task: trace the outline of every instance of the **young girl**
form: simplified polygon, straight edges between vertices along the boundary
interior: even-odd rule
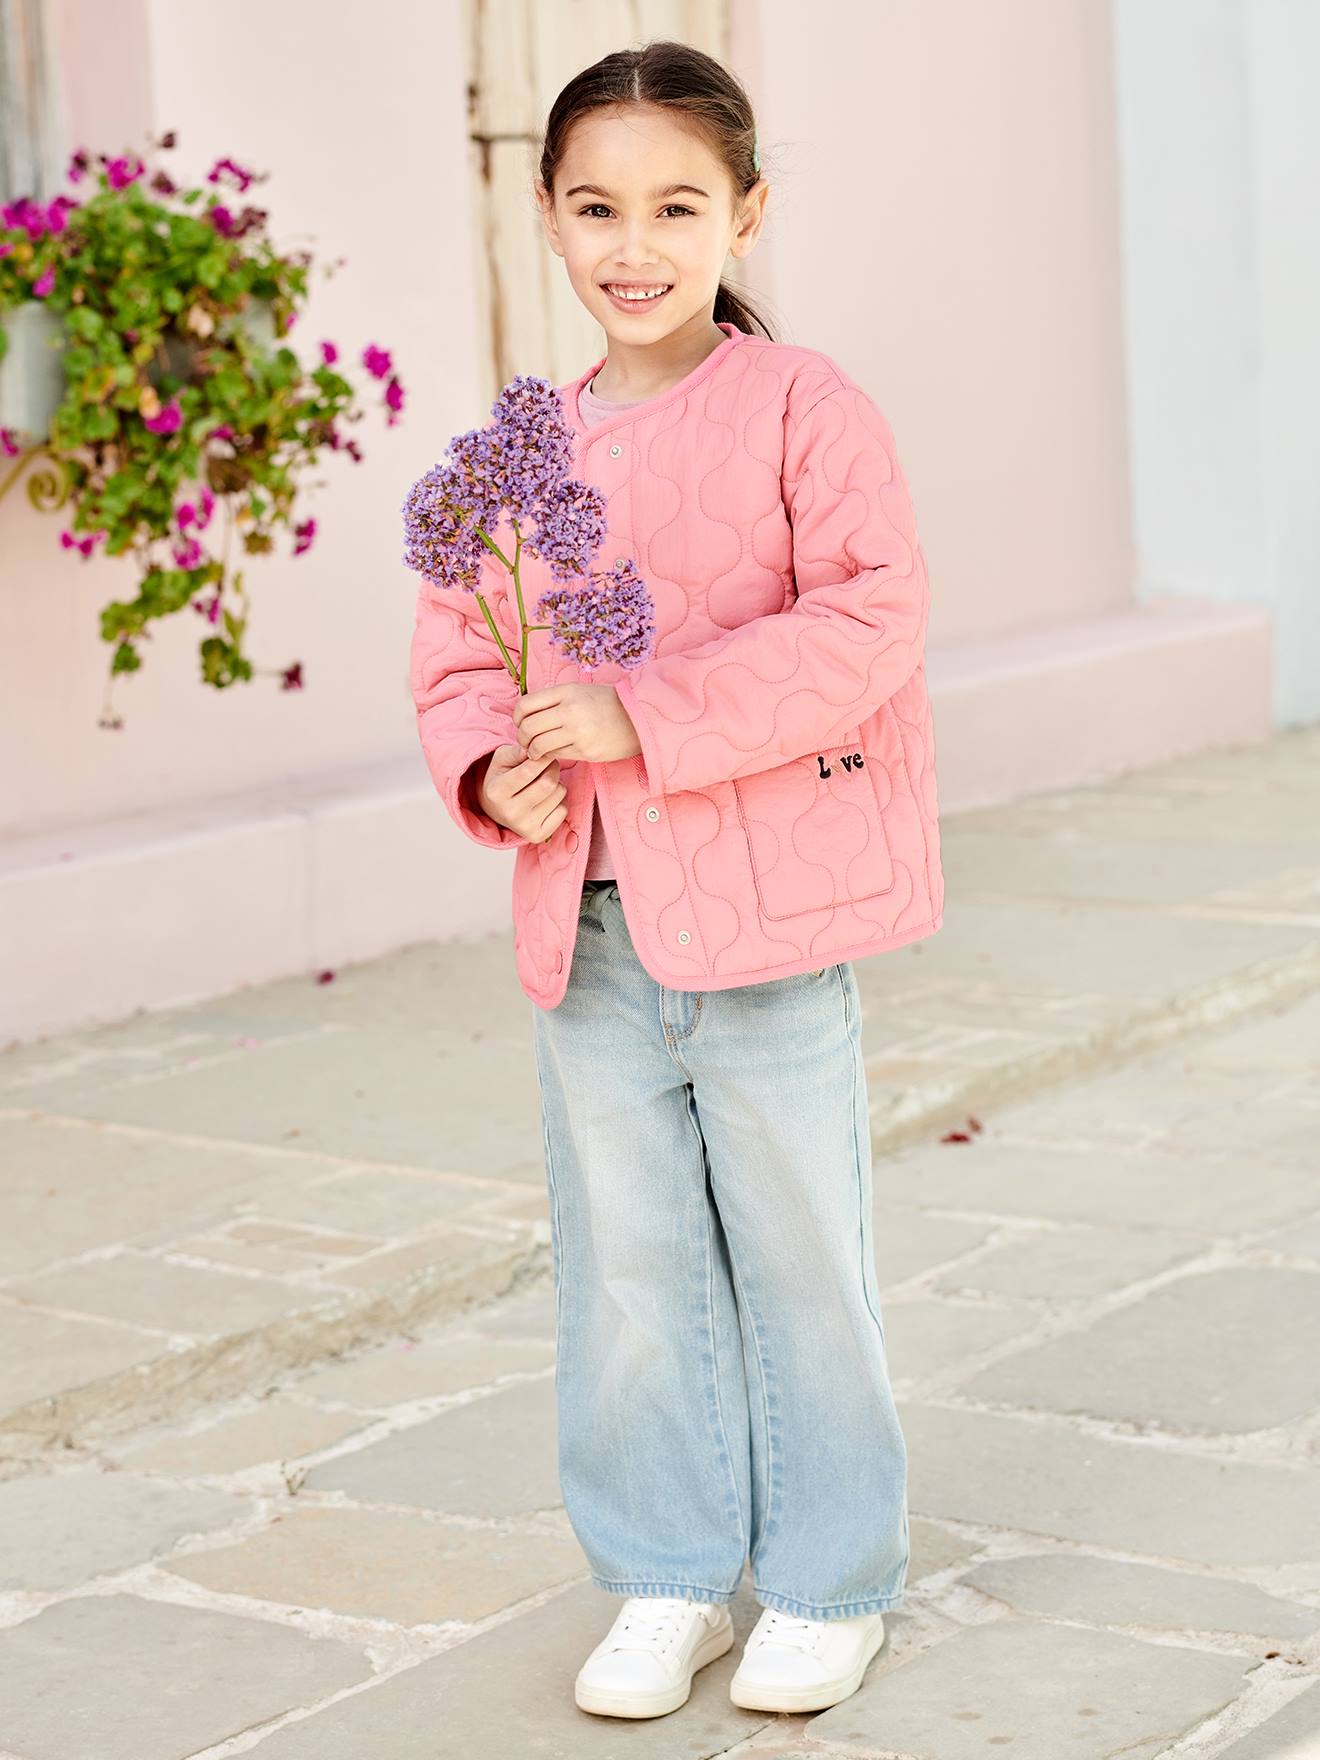
[[[575,474],[608,495],[608,538],[596,566],[633,556],[656,608],[652,657],[602,683],[532,636],[530,690],[520,698],[469,592],[422,583],[411,672],[424,753],[451,815],[475,842],[517,849],[513,886],[516,966],[532,1008],[553,1236],[560,1475],[565,1507],[598,1586],[625,1600],[575,1680],[577,1705],[629,1718],[662,1715],[686,1702],[695,1672],[732,1646],[731,1602],[749,1556],[760,1613],[730,1684],[734,1703],[768,1711],[821,1709],[855,1692],[903,1593],[909,1554],[906,1451],[891,1392],[873,1252],[871,1145],[855,959],[935,934],[943,918],[933,739],[923,662],[928,576],[888,424],[872,400],[828,354],[778,342],[720,274],[755,246],[767,198],[747,94],[723,66],[690,46],[659,42],[608,56],[570,81],[550,111],[537,189],[547,239],[609,343],[605,356],[558,391],[576,440]],[[505,572],[493,566],[482,586],[512,647],[520,639]],[[522,559],[526,605],[553,583],[544,564]]]

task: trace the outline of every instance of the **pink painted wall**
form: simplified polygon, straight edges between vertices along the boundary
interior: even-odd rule
[[[1108,6],[1089,0],[888,0],[832,13],[839,28],[804,29],[801,8],[787,0],[733,0],[734,62],[759,108],[763,165],[772,183],[765,230],[748,266],[748,287],[768,292],[783,337],[830,351],[878,399],[892,423],[914,497],[932,575],[931,642],[966,642],[1121,610],[1132,602],[1133,575],[1119,273],[1118,171]]]
[[[275,677],[217,692],[195,682],[200,618],[189,612],[167,621],[146,650],[142,673],[117,680],[114,696],[128,723],[119,733],[97,730],[111,647],[99,638],[99,607],[134,590],[130,567],[60,550],[60,515],[38,516],[15,489],[3,505],[3,590],[0,594],[0,693],[15,751],[0,768],[0,831],[37,831],[133,810],[168,805],[402,755],[417,749],[406,664],[415,586],[401,562],[400,505],[409,483],[435,461],[451,433],[485,419],[477,388],[461,15],[458,4],[396,6],[384,20],[361,13],[330,18],[315,0],[235,0],[222,11],[150,0],[99,8],[62,0],[66,94],[74,137],[98,150],[139,149],[148,134],[176,128],[180,146],[163,161],[200,178],[225,153],[274,175],[250,195],[269,208],[275,239],[349,261],[316,289],[290,339],[309,360],[323,336],[355,355],[370,341],[392,348],[408,394],[403,420],[390,431],[375,414],[378,382],[367,379],[372,415],[355,430],[366,459],[328,458],[306,507],[320,527],[311,551],[253,559],[245,574],[254,605],[248,644],[255,663],[276,669],[301,658],[307,688],[283,693]]]

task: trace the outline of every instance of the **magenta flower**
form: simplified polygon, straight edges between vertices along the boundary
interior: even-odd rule
[[[77,548],[84,558],[89,557],[97,542],[105,538],[108,534],[102,529],[80,537],[70,530],[66,529],[60,533],[61,546],[65,548]]]
[[[14,431],[6,427],[0,429],[0,453],[8,457],[17,456],[21,449],[14,437]]]
[[[141,160],[135,157],[122,156],[109,160],[106,164],[106,173],[110,188],[117,190],[124,188],[143,175],[146,167]]]
[[[293,553],[297,557],[311,547],[317,528],[317,523],[314,518],[310,518],[294,526],[294,530],[297,541]]]
[[[215,204],[207,212],[206,216],[218,232],[225,236],[234,236],[236,229],[233,216],[230,209],[222,204]]]
[[[160,434],[176,432],[182,423],[182,411],[176,396],[170,400],[154,417],[144,418],[144,424],[149,431]]]
[[[213,183],[227,182],[244,194],[254,179],[253,174],[237,164],[232,158],[225,157],[217,161],[207,175],[207,180]]]
[[[81,181],[88,171],[91,161],[90,153],[84,148],[79,148],[72,154],[66,172],[67,180],[75,183]]]
[[[208,432],[207,439],[233,440],[234,436],[232,428],[227,424],[220,424]]]
[[[32,292],[36,297],[44,298],[53,290],[55,278],[53,265],[48,265],[40,276],[32,285]]]
[[[397,376],[392,376],[387,385],[385,395],[385,403],[390,412],[387,421],[387,425],[394,425],[402,409],[404,400],[404,390]]]
[[[177,566],[183,569],[191,569],[197,567],[205,557],[205,550],[195,537],[189,539],[185,545],[175,547],[173,554]]]
[[[362,352],[362,363],[373,377],[384,378],[391,372],[391,357],[388,351],[381,349],[375,345],[368,345]]]
[[[302,662],[295,662],[283,670],[281,688],[286,690],[303,688]]]
[[[322,341],[320,347],[324,364],[331,365],[338,360],[338,349],[332,341]]]
[[[12,242],[8,241],[0,241],[0,258],[6,256],[12,252],[15,248]]]
[[[53,234],[66,230],[68,213],[79,208],[81,204],[65,196],[61,195],[53,199],[46,209],[48,228]]]

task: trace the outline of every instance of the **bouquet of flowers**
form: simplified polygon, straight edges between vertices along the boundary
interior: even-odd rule
[[[632,669],[648,657],[654,640],[654,608],[632,558],[620,559],[609,570],[593,571],[591,565],[605,537],[605,498],[596,488],[569,476],[574,440],[555,389],[546,379],[520,374],[496,397],[489,426],[454,437],[443,460],[412,485],[404,502],[405,564],[438,584],[472,590],[519,693],[526,695],[529,633],[544,628],[552,645],[587,668],[613,663]],[[512,574],[519,614],[521,650],[516,662],[512,656],[478,587],[486,553]],[[554,580],[571,583],[544,591],[534,609],[543,622],[528,624],[519,569],[523,553],[544,559]],[[495,538],[505,515],[512,525],[511,559]]]

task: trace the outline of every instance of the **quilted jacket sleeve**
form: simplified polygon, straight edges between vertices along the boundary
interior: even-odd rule
[[[454,821],[473,841],[491,848],[517,848],[530,840],[490,818],[476,804],[474,765],[500,745],[519,743],[511,709],[518,692],[482,614],[474,593],[421,578],[417,599],[415,627],[410,650],[410,685],[416,707],[419,738],[433,781]],[[502,566],[490,558],[490,569],[483,569],[481,590],[513,654],[518,653],[499,614],[494,571]]]
[[[637,728],[649,792],[664,793],[700,788],[768,769],[836,742],[901,688],[921,663],[929,602],[927,575],[908,491],[888,422],[860,386],[837,381],[794,419],[787,414],[781,493],[792,526],[796,599],[787,610],[756,618],[701,645],[651,660],[616,683],[616,692]]]

